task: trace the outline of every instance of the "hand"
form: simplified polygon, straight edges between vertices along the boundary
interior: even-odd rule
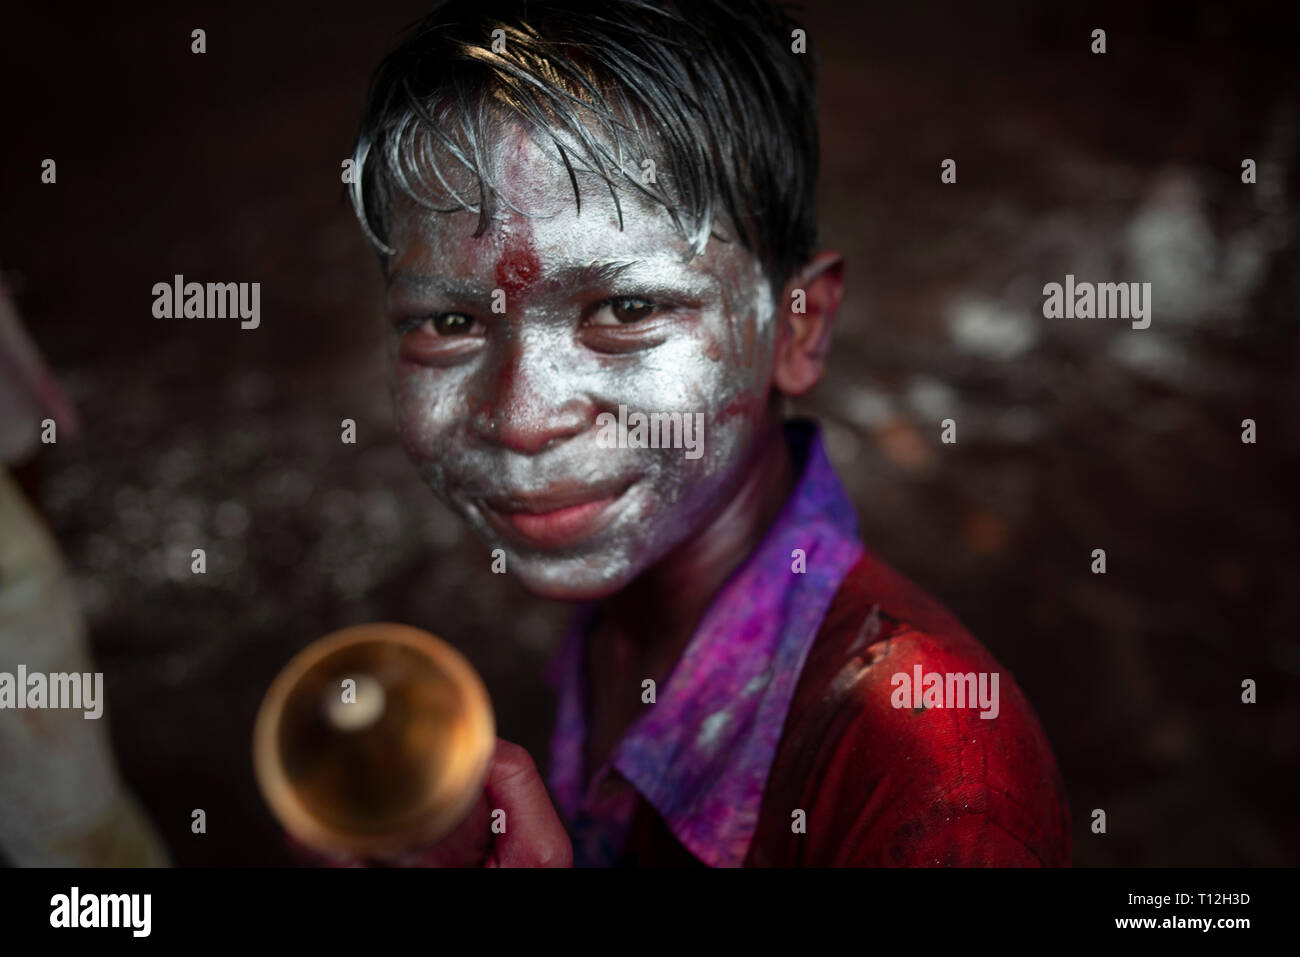
[[[571,842],[550,800],[543,782],[530,755],[520,746],[498,738],[486,780],[483,795],[465,819],[448,835],[434,845],[414,850],[386,863],[403,867],[571,867],[574,860]],[[289,838],[291,849],[308,863],[330,866],[353,867],[367,866],[367,862],[346,858],[327,858]],[[491,830],[492,815],[495,810],[504,810],[504,833],[494,835]]]

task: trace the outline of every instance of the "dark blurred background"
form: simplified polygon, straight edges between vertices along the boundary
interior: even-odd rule
[[[1300,456],[1297,18],[1291,3],[918,4],[807,4],[804,19],[821,58],[823,243],[846,254],[849,280],[829,376],[799,411],[817,416],[859,508],[868,546],[940,597],[1014,674],[1040,714],[1066,777],[1078,865],[1297,865],[1300,837],[1296,800],[1300,699],[1296,478]],[[143,3],[81,10],[29,3],[0,14],[5,119],[0,160],[0,266],[25,322],[82,414],[84,438],[48,448],[25,474],[68,557],[105,683],[113,738],[123,770],[181,865],[286,863],[288,856],[251,779],[250,736],[255,708],[276,670],[311,639],[354,622],[395,619],[430,629],[462,647],[489,685],[503,736],[524,744],[544,765],[552,706],[541,673],[569,611],[534,599],[490,568],[484,549],[433,500],[396,444],[380,352],[380,275],[339,185],[371,69],[424,3],[317,4]],[[1126,322],[1045,320],[1041,288],[1071,272],[1081,280],[1153,282],[1153,325],[1136,332]],[[241,332],[236,321],[154,320],[151,286],[178,273],[199,281],[261,281],[262,328]],[[206,543],[208,575],[189,574],[189,549]],[[938,422],[957,419],[958,444],[940,444]],[[342,418],[358,421],[358,445],[339,443]],[[208,834],[190,834],[190,810],[207,809]],[[1089,833],[1092,808],[1107,810],[1108,834]],[[957,185],[939,183],[942,159],[958,161]],[[57,159],[57,185],[40,184],[43,158]],[[1107,550],[1108,574],[1090,574],[1092,549]],[[1259,704],[1240,703],[1245,677],[1259,682]],[[1241,444],[1241,419],[1258,422],[1258,444]],[[1107,30],[1107,54],[1089,53],[1094,27]],[[207,54],[190,53],[192,29],[207,30]],[[1258,162],[1258,184],[1241,183],[1242,159]]]

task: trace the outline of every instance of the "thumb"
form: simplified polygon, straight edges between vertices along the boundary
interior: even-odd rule
[[[573,867],[573,852],[569,837],[552,804],[543,781],[531,757],[523,747],[498,738],[484,792],[491,807],[505,812],[505,832],[497,836],[488,866],[507,867]]]

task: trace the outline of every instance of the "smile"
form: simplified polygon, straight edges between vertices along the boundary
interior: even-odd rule
[[[547,549],[559,549],[573,545],[603,529],[613,517],[613,507],[634,483],[634,479],[620,479],[615,481],[592,484],[555,484],[537,493],[515,493],[481,498],[477,502],[482,513],[491,525],[508,539],[524,547]]]

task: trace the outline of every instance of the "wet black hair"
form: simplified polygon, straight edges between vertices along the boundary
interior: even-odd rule
[[[388,233],[399,192],[432,211],[468,210],[479,214],[478,235],[486,229],[494,206],[504,201],[489,175],[486,145],[505,119],[523,119],[538,142],[548,141],[567,171],[579,210],[582,200],[576,170],[590,171],[605,182],[623,219],[618,187],[628,185],[662,203],[695,252],[701,252],[720,220],[761,262],[775,289],[810,258],[816,239],[817,119],[812,45],[786,10],[765,0],[450,0],[416,23],[374,73],[355,150],[351,200],[368,237],[386,263]],[[442,164],[449,159],[470,176],[471,190],[457,190]],[[655,161],[654,182],[641,182],[646,158]]]

